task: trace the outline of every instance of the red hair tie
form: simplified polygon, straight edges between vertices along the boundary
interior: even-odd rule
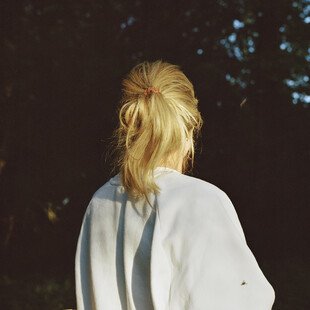
[[[145,96],[153,92],[156,93],[160,93],[159,89],[154,87],[149,87],[145,89],[144,94]]]

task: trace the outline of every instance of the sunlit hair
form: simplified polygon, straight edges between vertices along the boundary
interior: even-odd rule
[[[177,162],[183,158],[182,165],[182,173],[191,171],[193,169],[196,141],[203,123],[201,115],[197,108],[198,102],[195,96],[193,85],[181,70],[179,66],[160,60],[153,62],[145,61],[135,66],[122,81],[122,98],[118,109],[119,127],[114,130],[112,137],[116,155],[112,159],[113,170],[120,172],[122,184],[129,195],[135,199],[145,198],[149,203],[148,194],[152,192],[158,194],[160,189],[154,180],[154,169],[159,166],[163,166],[177,169]],[[145,94],[145,90],[150,86],[160,91]],[[189,149],[184,147],[189,144]]]

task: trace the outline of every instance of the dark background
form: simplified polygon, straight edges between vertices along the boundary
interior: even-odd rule
[[[1,75],[0,102],[0,202],[1,240],[0,309],[61,309],[75,307],[74,276],[74,258],[77,239],[83,215],[92,194],[111,177],[109,160],[106,156],[111,134],[117,123],[116,109],[121,95],[121,79],[136,64],[142,61],[160,59],[179,65],[193,83],[205,123],[196,156],[194,175],[215,184],[226,192],[234,204],[245,232],[248,243],[266,277],[276,290],[276,301],[273,309],[305,310],[309,308],[309,157],[309,103],[309,70],[310,54],[309,41],[310,5],[308,0],[290,1],[283,0],[147,1],[33,1],[2,0],[0,4]]]

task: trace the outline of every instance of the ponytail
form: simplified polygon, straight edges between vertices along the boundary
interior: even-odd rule
[[[135,66],[123,80],[123,95],[118,109],[119,125],[113,132],[114,147],[116,155],[112,162],[114,169],[119,170],[122,183],[129,195],[134,199],[146,198],[149,203],[148,194],[152,192],[158,194],[161,190],[155,182],[153,173],[156,167],[168,165],[176,170],[176,162],[179,158],[183,158],[182,165],[182,172],[188,171],[190,161],[192,170],[194,160],[195,138],[200,132],[203,122],[200,113],[197,108],[198,101],[195,97],[192,84],[178,66],[159,60],[154,62],[144,62]],[[189,143],[189,150],[185,147]]]

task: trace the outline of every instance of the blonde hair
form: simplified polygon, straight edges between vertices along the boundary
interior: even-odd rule
[[[196,140],[200,132],[203,122],[201,115],[197,108],[198,101],[195,97],[193,85],[181,70],[179,66],[160,60],[153,62],[145,61],[135,66],[122,81],[123,93],[118,111],[119,127],[114,130],[112,137],[112,146],[117,153],[112,160],[112,169],[117,169],[120,173],[122,184],[130,196],[135,199],[144,197],[149,203],[148,196],[149,192],[159,193],[160,189],[154,179],[154,169],[158,166],[166,166],[169,160],[177,159],[183,155],[182,168],[182,173],[187,172],[193,169]],[[171,168],[176,169],[176,162],[169,162]],[[144,92],[151,87],[159,91],[149,92]],[[188,151],[184,148],[187,140],[190,146]],[[192,163],[189,169],[189,162]]]

